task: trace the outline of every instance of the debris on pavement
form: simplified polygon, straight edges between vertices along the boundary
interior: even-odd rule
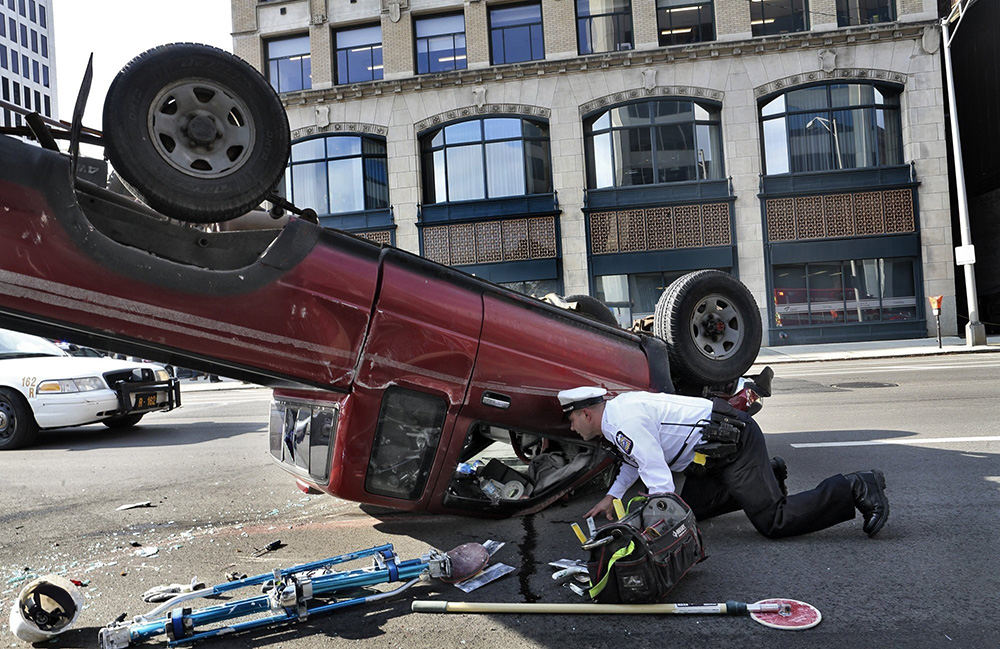
[[[514,571],[514,567],[501,563],[497,563],[489,567],[475,575],[463,581],[456,583],[455,586],[467,593],[471,592]]]
[[[255,548],[252,557],[259,557],[283,547],[287,546],[280,540],[275,540],[269,543],[262,548]]]
[[[159,552],[159,548],[155,546],[146,546],[136,549],[133,553],[134,556],[145,558],[151,557],[155,555]]]
[[[156,507],[149,501],[142,501],[134,503],[122,505],[116,508],[116,511],[122,511],[137,508],[149,508]]]
[[[165,585],[156,586],[146,591],[142,596],[143,601],[154,603],[166,601],[174,597],[179,594],[188,593],[205,589],[206,585],[195,577],[187,584],[176,583]]]

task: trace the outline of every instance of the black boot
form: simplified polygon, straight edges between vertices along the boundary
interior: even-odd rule
[[[885,492],[885,476],[879,469],[849,474],[845,476],[851,483],[854,504],[864,517],[863,531],[870,537],[874,537],[881,529],[889,517],[889,502]]]
[[[780,488],[781,492],[784,496],[788,496],[788,490],[785,481],[787,479],[788,473],[787,466],[784,460],[779,455],[771,458],[770,463],[772,470]]]

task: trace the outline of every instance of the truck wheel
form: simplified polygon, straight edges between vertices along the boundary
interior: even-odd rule
[[[30,408],[18,392],[7,388],[0,388],[0,450],[9,450],[25,446],[33,442],[37,434],[38,428]]]
[[[142,418],[144,414],[136,414],[122,415],[102,420],[102,423],[110,429],[126,429],[135,426]]]
[[[661,296],[655,308],[653,332],[667,342],[672,368],[684,379],[701,384],[718,384],[727,382],[742,376],[756,360],[760,348],[762,325],[757,304],[745,286],[733,276],[717,270],[705,270],[687,274],[676,280]]]
[[[580,314],[613,327],[620,327],[619,323],[611,309],[598,299],[588,295],[574,295],[563,298],[566,302],[575,302],[577,306],[575,311]]]
[[[289,155],[290,137],[286,114],[278,97],[268,82],[246,62],[221,50],[200,44],[182,43],[157,47],[137,56],[120,71],[108,90],[103,113],[104,142],[107,157],[124,183],[153,208],[172,218],[199,223],[223,221],[237,217],[256,207],[283,176]]]

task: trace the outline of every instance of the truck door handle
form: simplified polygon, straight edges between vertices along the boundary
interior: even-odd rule
[[[511,404],[511,400],[509,396],[493,392],[487,391],[483,393],[482,402],[485,405],[502,409],[508,409]]]

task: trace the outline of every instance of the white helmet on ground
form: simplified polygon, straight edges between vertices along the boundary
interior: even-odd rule
[[[9,622],[11,632],[21,640],[32,643],[41,642],[52,638],[69,629],[76,622],[83,605],[83,598],[78,588],[66,578],[52,574],[34,580],[23,588],[11,608]]]

